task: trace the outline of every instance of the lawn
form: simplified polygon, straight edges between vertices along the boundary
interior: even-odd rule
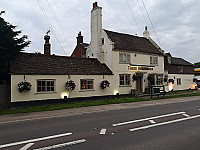
[[[200,96],[200,93],[189,93],[187,94],[179,95],[175,95],[171,94],[166,96],[168,97],[163,97],[150,99],[133,97],[125,97],[109,99],[97,100],[93,101],[75,102],[66,102],[65,104],[47,105],[31,107],[20,108],[12,109],[8,110],[0,111],[0,115],[9,114],[25,113],[36,112],[47,111],[65,109],[74,108],[85,107],[102,105],[115,104],[123,103],[127,103],[143,101],[148,101],[152,100],[165,99],[182,97],[199,96]],[[178,93],[173,93],[176,94]]]

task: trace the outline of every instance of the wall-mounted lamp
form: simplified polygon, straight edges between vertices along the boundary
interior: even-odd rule
[[[67,100],[67,96],[64,96],[64,100]]]

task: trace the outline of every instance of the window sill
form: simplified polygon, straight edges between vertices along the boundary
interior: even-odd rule
[[[58,92],[37,92],[33,94],[36,94],[34,95],[43,94],[54,94]]]
[[[93,89],[89,90],[81,90],[78,92],[85,92],[96,91]]]
[[[130,64],[130,62],[119,62],[119,64]]]
[[[121,85],[118,87],[132,87],[132,85]]]

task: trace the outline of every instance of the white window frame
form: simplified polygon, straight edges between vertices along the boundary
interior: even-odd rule
[[[158,57],[152,56],[150,56],[150,65],[158,65]]]
[[[120,74],[119,77],[119,85],[122,86],[130,86],[131,80],[131,74]],[[129,79],[128,81],[126,77],[130,78]],[[122,83],[124,84],[121,84]]]
[[[36,91],[37,89],[37,93],[54,93],[55,91],[55,79],[38,79],[40,80],[36,80],[37,84],[37,88]],[[43,86],[42,83],[41,84],[40,86],[39,83],[40,82],[43,82],[44,84]],[[41,89],[42,90],[38,90],[40,87]],[[50,82],[50,83],[48,86],[48,82]],[[53,84],[54,85],[51,84],[52,82]],[[53,91],[52,89],[53,87]]]
[[[131,55],[128,53],[119,53],[119,63],[130,63],[131,61]]]
[[[80,79],[80,90],[83,91],[89,91],[94,90],[94,79]],[[82,81],[85,81],[84,85],[85,83],[85,87],[83,84],[82,86]],[[92,88],[88,88],[90,84],[91,85],[92,85]],[[88,82],[92,82],[92,84],[91,84]]]
[[[177,78],[177,85],[181,85],[181,78]]]

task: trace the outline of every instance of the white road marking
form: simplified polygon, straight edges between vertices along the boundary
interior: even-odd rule
[[[186,117],[190,117],[190,115],[186,114],[181,114]]]
[[[114,126],[119,126],[133,123],[144,121],[155,119],[165,117],[176,115],[180,114],[184,114],[187,112],[176,112],[178,113],[173,113],[159,116],[152,117],[143,119],[136,120],[124,122],[115,124],[111,124]]]
[[[166,122],[155,124],[141,127],[137,128],[129,129],[131,131],[135,131],[149,128],[158,126],[165,125],[169,124],[183,121],[191,119],[199,118],[200,116],[200,115],[195,115],[197,116],[193,116],[185,118],[174,120]]]
[[[99,134],[106,134],[106,129],[102,129]]]
[[[29,140],[18,142],[12,143],[1,145],[0,144],[0,148],[11,147],[9,146],[14,146],[22,144],[30,143],[39,141],[51,139],[65,136],[72,135],[72,133],[70,132],[68,133],[61,134],[50,136],[45,137],[34,139]]]
[[[81,139],[81,140],[74,141],[66,143],[55,145],[50,146],[37,149],[33,149],[36,150],[46,150],[58,148],[71,145],[82,143],[87,141],[85,139]]]
[[[26,150],[32,146],[33,144],[34,146],[34,143],[30,143],[26,145],[19,150]]]
[[[149,120],[150,123],[155,124],[157,123],[153,120]]]

